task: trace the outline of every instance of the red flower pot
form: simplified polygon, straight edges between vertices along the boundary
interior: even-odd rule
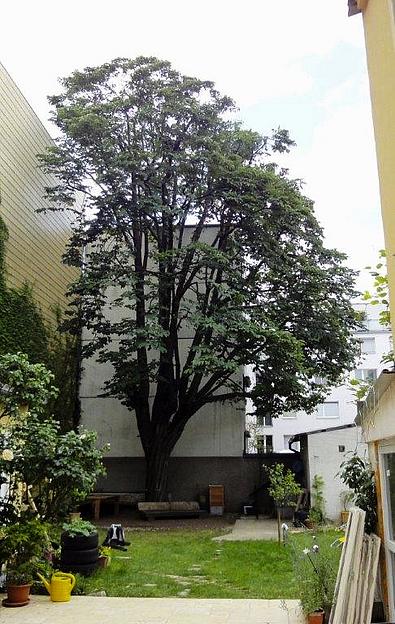
[[[312,612],[307,615],[307,620],[308,624],[324,624],[324,617],[325,615],[323,610],[317,610],[313,612]]]
[[[3,601],[3,605],[7,607],[12,607],[23,606],[28,604],[31,584],[27,584],[23,585],[7,585],[7,598]]]

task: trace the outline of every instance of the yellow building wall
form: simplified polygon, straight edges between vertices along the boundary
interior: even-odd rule
[[[0,214],[9,229],[6,258],[7,270],[7,281],[10,286],[20,286],[26,282],[32,285],[35,298],[47,317],[51,316],[50,308],[58,304],[64,307],[66,290],[75,275],[75,270],[64,266],[61,261],[70,232],[70,221],[68,215],[64,213],[37,214],[36,210],[49,204],[44,198],[44,188],[54,183],[55,179],[41,171],[38,167],[37,154],[43,152],[47,146],[51,144],[51,138],[30,106],[3,66],[0,63]]]
[[[390,289],[390,305],[393,335],[395,339],[395,0],[358,0],[358,4],[362,11],[366,44],[367,58],[376,146],[381,199],[382,216],[387,254],[389,283]]]

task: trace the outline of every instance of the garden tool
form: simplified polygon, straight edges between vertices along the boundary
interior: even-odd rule
[[[50,584],[40,573],[36,573],[43,583],[50,595],[51,600],[55,602],[66,602],[70,600],[72,590],[76,581],[74,575],[62,572],[56,572],[52,575]]]

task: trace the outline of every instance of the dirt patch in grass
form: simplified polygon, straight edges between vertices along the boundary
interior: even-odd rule
[[[207,514],[202,515],[198,518],[160,518],[148,521],[143,518],[137,510],[123,509],[119,515],[115,516],[105,515],[100,520],[94,523],[99,527],[106,528],[113,523],[122,524],[123,527],[131,530],[162,531],[191,531],[206,530],[219,531],[231,528],[235,522],[238,514],[226,514],[222,516],[211,516]]]

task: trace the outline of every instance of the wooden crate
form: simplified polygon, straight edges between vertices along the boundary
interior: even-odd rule
[[[224,485],[209,485],[209,501],[210,513],[213,515],[222,515],[224,511]]]

